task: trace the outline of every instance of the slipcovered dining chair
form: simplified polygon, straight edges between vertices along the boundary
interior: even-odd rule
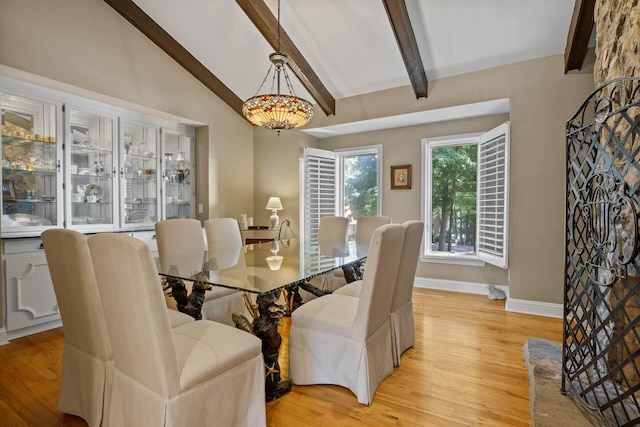
[[[61,412],[82,417],[90,427],[107,425],[105,417],[108,406],[113,365],[113,354],[107,331],[86,236],[76,231],[61,229],[51,229],[42,233],[42,240],[64,328],[64,346],[62,364],[62,375],[58,407]],[[173,310],[168,310],[172,326],[178,326],[195,321],[191,317]]]
[[[328,240],[336,242],[340,241],[341,242],[347,240],[347,233],[349,222],[348,218],[339,216],[325,216],[320,218],[319,223],[317,236],[317,240]]]
[[[158,273],[147,245],[132,237],[119,234],[106,233],[90,237],[88,241],[105,318],[107,331],[113,352],[113,377],[111,399],[108,416],[109,423],[114,426],[160,426],[164,427],[198,425],[260,426],[266,424],[265,413],[264,368],[260,339],[233,327],[206,320],[191,322],[174,329],[170,327]]]
[[[405,233],[398,273],[394,282],[394,289],[390,313],[390,318],[392,329],[394,366],[400,366],[400,355],[415,344],[415,333],[412,302],[412,294],[424,225],[421,221],[408,221],[403,224]],[[363,281],[356,281],[337,290],[335,294],[351,296],[358,298],[362,292]]]
[[[320,242],[333,242],[338,243],[347,241],[347,234],[349,222],[348,218],[339,216],[325,216],[320,218],[317,235],[316,239]],[[334,276],[333,272],[329,272],[310,279],[309,283],[313,286],[324,291],[332,291],[338,287],[347,284],[343,277],[334,284]],[[300,288],[299,293],[304,303],[318,297],[314,294]]]
[[[375,230],[382,225],[390,224],[392,221],[392,217],[382,216],[361,216],[357,218],[356,226],[355,241],[359,244],[368,245]],[[343,269],[336,269],[334,272],[334,288],[337,289],[342,287],[347,283]],[[364,267],[364,260],[361,265]]]
[[[172,219],[156,222],[155,227],[159,256],[188,254],[194,252],[207,250],[200,221],[195,219]],[[205,299],[202,308],[202,318],[219,322],[229,325],[233,325],[232,316],[233,311],[242,311],[244,306],[240,293],[236,290],[219,287],[214,288],[205,292]],[[169,307],[176,307],[176,301],[171,297],[166,297],[166,302]],[[191,293],[192,282],[186,280],[185,285]],[[237,220],[234,227],[238,227]]]
[[[390,320],[389,315],[393,290],[388,284],[394,281],[397,273],[404,234],[402,225],[390,224],[378,228],[372,237],[361,294],[358,299],[344,295],[332,294],[318,298],[303,305],[292,313],[289,346],[290,379],[296,385],[319,384],[335,384],[349,388],[357,397],[358,403],[371,404],[375,392],[382,380],[393,372],[393,363]]]

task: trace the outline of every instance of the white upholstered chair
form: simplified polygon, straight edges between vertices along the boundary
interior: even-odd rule
[[[109,423],[114,426],[175,426],[202,425],[265,426],[264,364],[261,349],[261,342],[257,337],[229,326],[206,320],[191,322],[174,329],[170,328],[159,276],[147,245],[132,237],[119,234],[104,233],[90,237],[88,241],[110,341],[112,346],[114,365],[111,399],[108,416]]]
[[[317,236],[317,240],[327,240],[337,242],[347,241],[347,232],[349,223],[348,218],[337,216],[326,216],[320,218]]]
[[[382,225],[390,224],[392,222],[392,218],[385,216],[361,216],[357,218],[356,226],[355,241],[360,244],[368,245],[375,230]],[[344,271],[341,269],[337,269],[333,271],[334,277],[333,281],[334,289],[340,288],[347,283],[344,277]],[[364,261],[361,265],[364,266]]]
[[[375,392],[382,380],[393,372],[393,363],[390,320],[389,316],[393,287],[387,285],[396,278],[404,234],[402,225],[390,224],[377,229],[372,238],[360,298],[334,294],[318,298],[303,305],[292,313],[289,343],[290,378],[294,384],[302,385],[313,384],[336,384],[349,388],[357,397],[359,403],[371,404]]]
[[[155,227],[159,256],[187,254],[193,252],[206,250],[205,242],[200,221],[195,219],[172,219],[156,222]],[[229,325],[233,325],[232,316],[233,311],[243,312],[244,304],[240,292],[230,289],[214,286],[212,290],[206,291],[202,312],[203,319],[216,321]],[[166,296],[166,304],[172,308],[177,307],[174,299]],[[189,293],[193,282],[184,281]]]
[[[355,239],[357,243],[367,244],[368,245],[375,230],[379,227],[383,225],[389,224],[392,222],[392,218],[385,216],[361,216],[357,218],[356,226],[356,230]]]
[[[108,406],[113,365],[113,354],[107,331],[86,236],[76,231],[60,229],[51,229],[42,233],[42,240],[64,328],[64,347],[62,363],[62,377],[58,407],[61,412],[78,416],[84,419],[90,427],[107,425],[104,415]],[[168,310],[172,326],[178,326],[195,321],[191,317],[173,310]]]
[[[232,218],[213,218],[205,221],[204,224],[207,240],[209,250],[220,248],[243,246],[243,243],[239,225],[236,219]]]
[[[415,344],[415,333],[412,302],[412,294],[424,225],[421,221],[408,221],[403,224],[405,234],[397,276],[394,282],[394,291],[391,305],[390,318],[392,327],[393,345],[394,366],[400,366],[400,355]],[[359,297],[362,290],[362,281],[356,281],[338,289],[335,294]]]

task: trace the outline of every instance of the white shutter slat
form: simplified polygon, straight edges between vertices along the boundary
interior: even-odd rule
[[[318,230],[320,216],[336,215],[336,157],[335,153],[331,151],[308,148],[304,149],[304,238],[307,240],[315,238]]]
[[[486,262],[507,269],[508,261],[508,195],[509,123],[507,122],[481,136],[478,146],[478,210],[477,239],[478,255],[480,259]]]

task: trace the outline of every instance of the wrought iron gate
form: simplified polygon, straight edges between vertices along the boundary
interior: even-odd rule
[[[609,425],[628,426],[640,424],[640,314],[640,260],[638,256],[640,191],[640,78],[613,80],[596,89],[567,123],[566,240],[564,304],[562,392],[571,391],[588,407],[599,411]]]

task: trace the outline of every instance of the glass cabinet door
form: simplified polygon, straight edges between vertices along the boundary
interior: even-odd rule
[[[87,112],[68,106],[65,118],[66,132],[66,151],[68,155],[66,162],[67,184],[66,188],[67,200],[67,227],[71,226],[76,229],[89,228],[108,228],[116,226],[116,208],[114,153],[115,118]]]
[[[190,136],[163,128],[162,132],[163,136],[163,210],[165,219],[182,218],[191,218],[195,217],[194,200],[195,193],[193,183],[195,178],[192,160],[194,147],[194,139]]]
[[[159,146],[159,128],[152,126],[122,119],[121,124],[121,195],[123,208],[121,214],[121,222],[123,226],[147,228],[159,220],[159,176],[157,172],[159,164],[158,150]]]
[[[49,226],[62,226],[62,210],[61,181],[58,176],[61,171],[60,164],[61,146],[57,144],[58,116],[58,107],[53,104],[4,93],[0,98],[2,127],[2,235],[38,234]]]

